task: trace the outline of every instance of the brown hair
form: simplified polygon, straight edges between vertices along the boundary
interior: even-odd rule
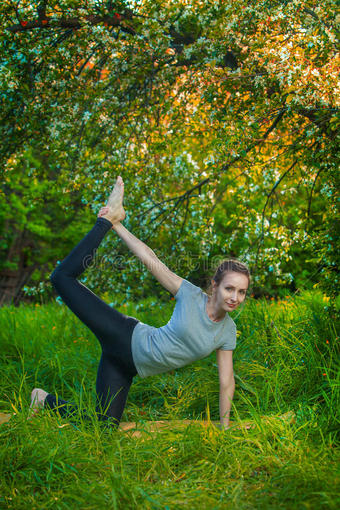
[[[244,274],[248,279],[249,285],[251,279],[249,270],[247,265],[235,259],[228,259],[220,263],[216,270],[212,280],[216,282],[217,286],[220,284],[225,274],[229,272],[236,272]],[[207,290],[207,294],[211,294],[212,290],[212,285],[210,280],[210,284]]]

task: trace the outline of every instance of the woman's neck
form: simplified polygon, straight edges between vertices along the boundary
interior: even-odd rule
[[[207,302],[206,309],[208,316],[212,321],[217,322],[221,321],[225,316],[226,315],[226,311],[217,308],[216,304],[213,297],[209,295]]]

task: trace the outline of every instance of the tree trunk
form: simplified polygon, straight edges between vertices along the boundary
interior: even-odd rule
[[[0,270],[0,306],[13,304],[18,307],[23,297],[22,288],[30,279],[34,271],[38,266],[38,264],[28,264],[28,250],[32,250],[34,243],[28,236],[29,233],[25,229],[21,232],[17,232],[12,239],[11,245],[2,259],[2,267],[6,262],[17,263],[17,269],[11,269],[7,267],[3,267]]]
[[[27,284],[36,267],[35,264],[33,267],[23,268],[16,270],[3,269],[0,273],[0,306],[13,304],[17,307],[24,296],[22,290],[23,286]]]

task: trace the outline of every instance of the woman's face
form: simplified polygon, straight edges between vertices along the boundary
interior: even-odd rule
[[[236,309],[245,299],[249,283],[247,276],[241,273],[232,271],[224,274],[223,278],[218,286],[216,284],[213,280],[213,292],[217,306],[227,312],[229,312]]]

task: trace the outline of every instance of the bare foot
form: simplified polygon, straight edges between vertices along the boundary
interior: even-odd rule
[[[110,195],[107,203],[105,207],[101,209],[100,214],[99,212],[98,217],[102,217],[107,219],[113,224],[124,220],[126,215],[123,206],[124,187],[124,183],[122,177],[118,176],[114,187]]]
[[[44,403],[45,399],[48,394],[47,392],[39,388],[34,388],[31,393],[31,401],[28,419],[30,419],[38,413],[40,409],[44,407]]]

